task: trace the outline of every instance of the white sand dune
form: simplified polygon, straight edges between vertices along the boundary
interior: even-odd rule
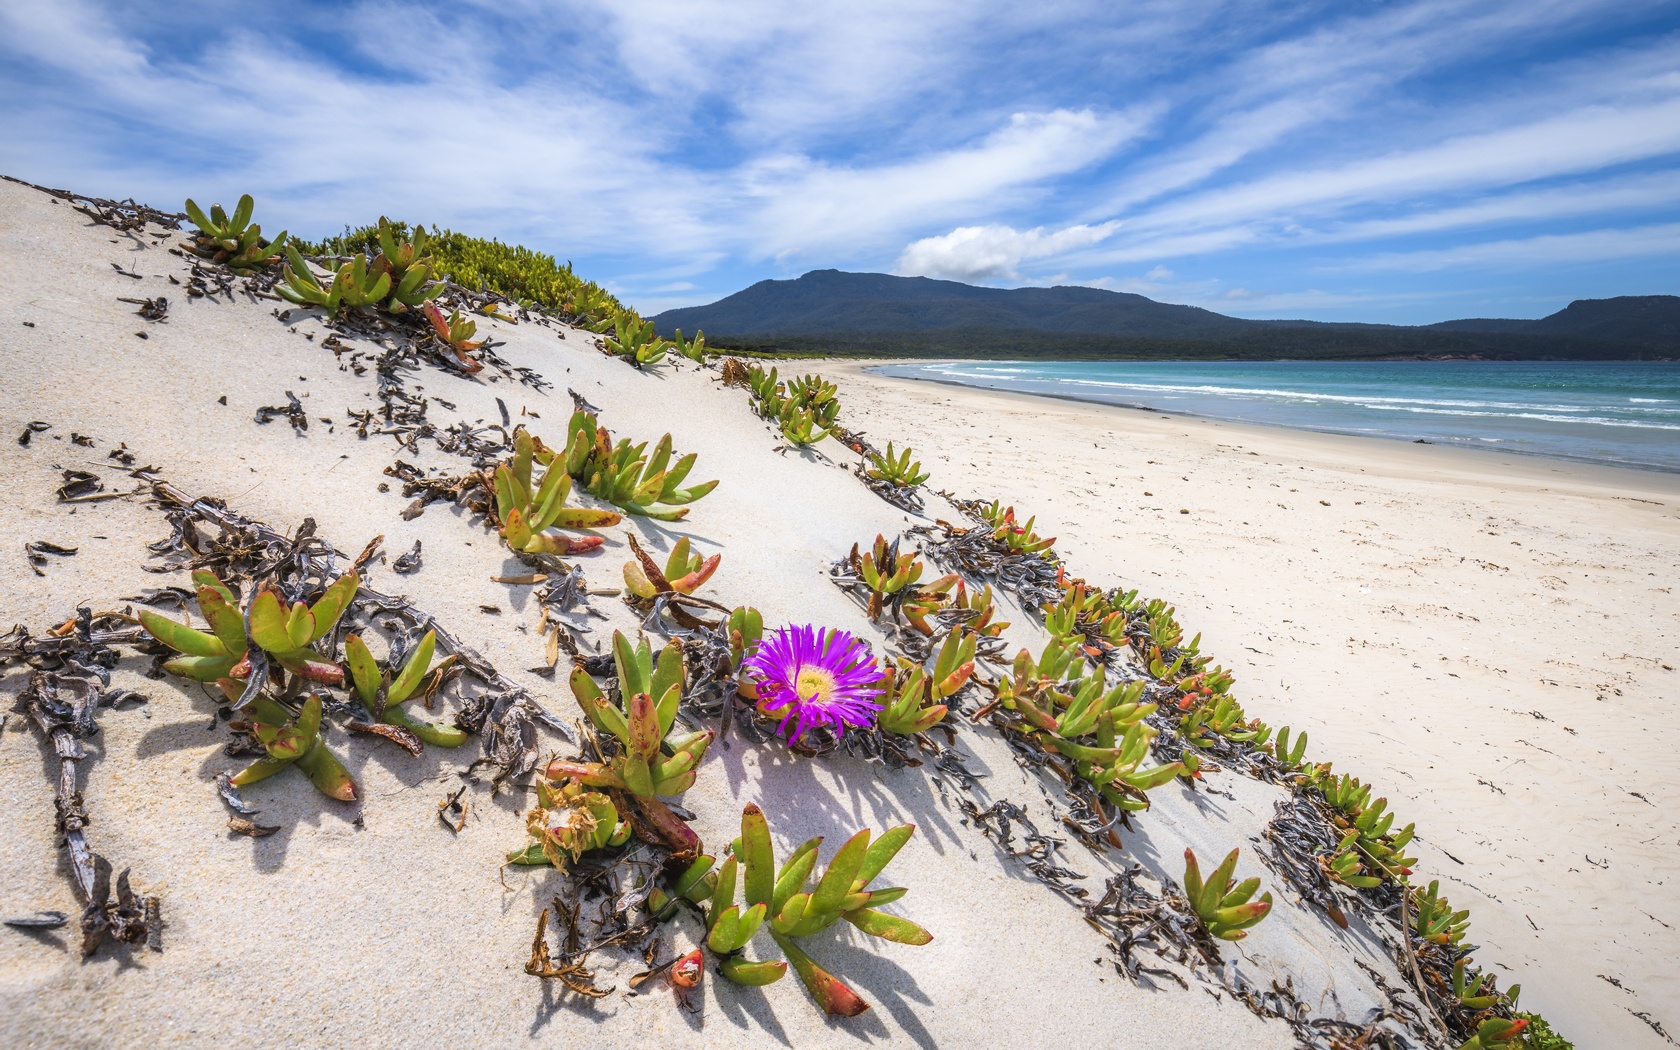
[[[1237,676],[1251,714],[1310,729],[1313,755],[1375,781],[1424,834],[1420,866],[1473,912],[1473,937],[1579,1045],[1663,1045],[1628,1009],[1676,1016],[1674,892],[1659,884],[1675,844],[1673,731],[1660,716],[1673,691],[1675,519],[1673,479],[1502,460],[1207,424],[889,381],[848,370],[840,388],[849,426],[911,443],[935,473],[929,487],[1011,500],[1039,519],[1080,574],[1178,600],[1180,618]],[[1201,989],[1142,989],[1119,975],[1081,913],[967,823],[952,786],[840,755],[814,761],[736,738],[714,745],[684,802],[714,853],[736,834],[742,803],[763,805],[780,846],[908,821],[919,831],[888,873],[912,891],[898,909],[936,934],[920,949],[832,933],[810,950],[876,1005],[860,1019],[828,1021],[792,977],[763,990],[736,988],[709,973],[691,1014],[665,992],[621,994],[641,960],[598,953],[591,965],[621,992],[589,1003],[523,973],[536,916],[567,881],[549,869],[502,871],[502,855],[523,844],[523,797],[472,785],[467,826],[455,836],[436,817],[477,748],[411,757],[382,741],[336,733],[331,741],[363,786],[359,804],[332,803],[289,774],[247,790],[275,836],[231,836],[211,778],[244,762],[224,755],[211,699],[177,680],[149,681],[135,659],[116,676],[151,700],[104,713],[85,784],[93,846],[164,902],[164,951],[106,950],[84,963],[70,935],[0,932],[0,1041],[7,1045],[591,1045],[628,1039],[677,1045],[843,1045],[887,1039],[924,1045],[1293,1046],[1289,1027]],[[371,583],[409,596],[564,719],[579,717],[565,686],[525,671],[544,662],[530,590],[490,581],[524,569],[483,525],[442,504],[409,522],[386,468],[395,458],[460,473],[463,460],[351,433],[345,412],[377,407],[373,376],[342,370],[307,314],[280,321],[271,302],[187,299],[176,284],[188,264],[151,237],[125,238],[35,191],[0,182],[0,435],[51,422],[27,447],[0,441],[10,496],[0,508],[0,621],[40,628],[176,579],[143,572],[148,544],[168,535],[161,514],[139,498],[68,507],[53,501],[62,468],[94,469],[112,489],[133,483],[105,456],[121,443],[172,483],[288,532],[310,517],[349,556],[378,533],[393,556],[422,539],[425,567],[407,577],[375,564]],[[777,452],[780,440],[715,373],[676,363],[645,374],[601,355],[586,332],[481,321],[508,360],[546,375],[550,390],[423,370],[409,382],[433,398],[433,421],[500,419],[499,399],[538,434],[560,434],[577,391],[618,436],[673,439],[719,487],[678,524],[628,523],[656,551],[683,534],[724,561],[706,592],[724,604],[755,604],[770,624],[814,621],[880,638],[824,571],[853,544],[910,523],[851,477],[845,449]],[[1121,852],[1098,858],[1070,839],[1061,857],[1098,896],[1107,874],[1132,861],[1176,879],[1186,843],[1205,859],[1242,845],[1245,873],[1261,874],[1280,906],[1242,945],[1225,949],[1252,981],[1289,978],[1313,1014],[1360,1019],[1379,998],[1369,972],[1405,983],[1376,943],[1303,907],[1253,855],[1278,789],[1213,773],[1207,792],[1162,788]],[[15,715],[0,733],[1,913],[79,909],[55,844],[47,750]],[[1041,791],[988,728],[962,732],[987,799],[1007,798],[1055,828]],[[595,597],[577,623],[600,641],[638,619],[617,598]],[[615,587],[627,549],[616,527],[604,551],[581,559],[595,587]],[[308,435],[251,418],[291,390],[309,407]],[[19,547],[37,538],[80,549],[33,573]],[[119,296],[171,298],[167,323],[141,321]],[[1043,636],[1015,609],[1011,642],[1038,647]],[[699,933],[686,919],[672,926],[666,951]]]

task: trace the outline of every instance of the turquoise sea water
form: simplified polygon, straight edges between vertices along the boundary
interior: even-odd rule
[[[938,361],[881,365],[870,369],[882,374],[1158,410],[1224,420],[1551,456],[1680,472],[1680,362],[1149,362],[982,362]]]

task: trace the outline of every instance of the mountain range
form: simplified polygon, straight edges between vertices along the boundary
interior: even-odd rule
[[[998,289],[933,279],[831,270],[815,270],[793,280],[765,280],[709,305],[668,310],[652,318],[659,333],[703,330],[711,344],[727,348],[864,355],[995,357],[1315,357],[1360,358],[1421,356],[1582,359],[1669,358],[1680,356],[1680,295],[1634,296],[1578,301],[1539,320],[1471,318],[1420,326],[1237,318],[1196,307],[1163,303],[1136,294],[1073,286]]]

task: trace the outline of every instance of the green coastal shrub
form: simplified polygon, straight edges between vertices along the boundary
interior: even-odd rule
[[[520,246],[509,246],[497,240],[473,237],[447,229],[431,234],[426,249],[435,257],[434,272],[462,286],[490,291],[520,303],[534,305],[596,323],[630,312],[612,295],[595,283],[575,276],[569,262],[562,267],[549,255]],[[347,255],[361,250],[373,254],[379,251],[379,229],[378,224],[346,229],[340,234],[318,242],[292,241],[304,255]],[[409,227],[404,223],[389,224],[399,240],[408,239]]]
[[[1575,1044],[1554,1032],[1544,1018],[1534,1013],[1520,1012],[1513,1015],[1517,1018],[1530,1022],[1522,1037],[1522,1046],[1527,1050],[1573,1050]]]

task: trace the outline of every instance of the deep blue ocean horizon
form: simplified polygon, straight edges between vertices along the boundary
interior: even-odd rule
[[[1680,473],[1680,362],[1490,362],[1468,361],[1290,362],[946,361],[880,363],[868,369],[879,374],[1183,414],[1225,421],[1467,447]]]

